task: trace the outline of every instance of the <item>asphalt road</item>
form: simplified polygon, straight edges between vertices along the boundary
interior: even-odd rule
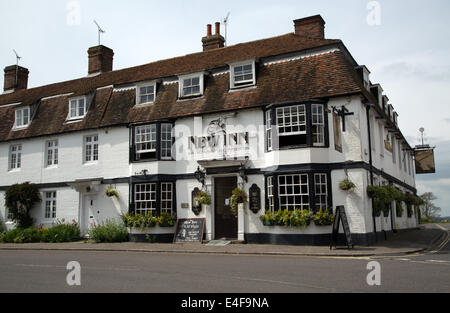
[[[147,292],[242,293],[353,292],[450,292],[450,243],[446,243],[441,250],[431,254],[394,258],[357,259],[266,256],[197,255],[106,252],[0,251],[0,292]],[[66,268],[69,261],[78,261],[81,266],[81,286],[69,287],[66,282],[66,277],[69,272]],[[381,266],[381,286],[369,286],[366,279],[369,272],[366,265],[371,261],[378,261]]]

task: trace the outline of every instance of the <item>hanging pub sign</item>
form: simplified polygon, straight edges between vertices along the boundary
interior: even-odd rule
[[[434,152],[434,148],[418,148],[420,149],[415,149],[414,153],[415,157],[415,162],[416,174],[432,174],[436,173],[435,162]]]
[[[250,189],[249,192],[249,208],[252,212],[256,214],[260,211],[261,207],[261,191],[259,187],[255,184],[253,184]]]

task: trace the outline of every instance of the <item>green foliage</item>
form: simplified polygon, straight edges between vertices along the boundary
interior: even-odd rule
[[[41,230],[41,242],[55,243],[72,242],[77,241],[81,239],[80,230],[77,224],[73,223],[72,225],[66,224],[59,224],[50,228],[45,228]]]
[[[356,186],[353,182],[348,179],[350,178],[347,178],[340,182],[339,187],[341,190],[346,191],[350,191],[357,187]]]
[[[232,191],[232,195],[230,200],[230,204],[231,212],[235,215],[237,214],[238,204],[245,203],[247,203],[248,199],[246,192],[243,189],[237,188]]]
[[[3,223],[1,219],[0,222],[0,235],[4,232]]]
[[[71,242],[75,241],[80,240],[80,231],[77,225],[75,224],[70,225],[66,224],[59,224],[50,228],[25,228],[27,229],[20,228],[16,228],[0,236],[0,242],[7,243],[36,243],[41,242],[54,243]]]
[[[368,186],[367,191],[368,196],[374,199],[374,206],[376,212],[384,211],[385,216],[388,216],[390,211],[391,203],[395,201],[399,202],[404,201],[405,195],[401,191],[394,187],[390,185],[386,185],[382,186]]]
[[[173,227],[175,224],[177,220],[176,216],[173,215],[167,212],[162,212],[160,216],[160,217],[157,218],[157,222],[160,227]]]
[[[114,220],[108,220],[104,223],[99,225],[93,228],[89,231],[89,235],[92,240],[97,243],[109,243],[124,242],[129,241],[128,232],[126,228],[123,224],[118,222]]]
[[[148,228],[155,227],[158,222],[158,219],[150,214],[144,215],[138,214],[132,215],[134,214],[127,213],[126,215],[122,216],[122,219],[126,227],[143,229]]]
[[[331,210],[323,210],[321,209],[315,213],[313,217],[314,223],[318,226],[328,226],[333,224],[334,222],[334,218],[335,218]]]
[[[109,197],[117,197],[115,198],[119,199],[119,195],[118,191],[112,188],[112,186],[108,186],[107,190],[105,191],[105,195]]]
[[[313,219],[313,215],[310,211],[297,209],[295,211],[283,210],[279,209],[276,214],[275,214],[270,211],[266,211],[265,215],[260,217],[261,222],[266,226],[273,226],[278,225],[276,226],[297,227],[305,227],[309,225]]]
[[[5,193],[5,205],[12,217],[12,221],[16,222],[18,228],[27,228],[32,226],[33,220],[30,216],[30,212],[36,203],[40,202],[41,200],[39,191],[36,185],[27,182],[27,183],[13,185],[8,188]]]
[[[198,203],[201,205],[211,205],[212,199],[211,201],[211,196],[205,191],[200,191],[197,196],[196,196],[194,200],[199,202]]]

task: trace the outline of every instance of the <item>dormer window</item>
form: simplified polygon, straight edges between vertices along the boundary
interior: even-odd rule
[[[230,65],[230,85],[232,89],[236,88],[252,86],[256,84],[255,73],[255,60],[250,60],[252,61],[248,61],[236,63]]]
[[[69,114],[68,119],[83,119],[87,112],[87,108],[86,97],[78,97],[80,98],[75,98],[70,100],[69,103]]]
[[[154,103],[154,102],[156,98],[156,82],[152,82],[152,83],[139,84],[137,87],[137,91],[136,95],[137,97],[136,104],[139,105],[149,104]]]
[[[19,129],[28,127],[28,126],[30,122],[30,108],[28,107],[24,108],[21,108],[16,110],[15,113],[15,123],[14,128]]]
[[[199,74],[194,74],[185,76],[181,76],[179,79],[179,84],[180,88],[179,93],[181,98],[186,97],[190,97],[199,96],[203,95],[204,85],[204,74],[202,73],[197,73]]]

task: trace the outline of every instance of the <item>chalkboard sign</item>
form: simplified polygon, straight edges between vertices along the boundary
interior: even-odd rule
[[[249,204],[250,202],[249,208],[252,212],[256,214],[260,211],[261,207],[261,191],[259,187],[255,184],[253,184],[250,189],[249,192]]]
[[[205,226],[206,219],[178,219],[176,230],[174,238],[174,243],[203,243],[203,237]]]
[[[333,245],[336,247],[338,242],[339,228],[341,222],[342,220],[343,229],[346,237],[347,243],[348,248],[354,248],[354,244],[352,238],[349,225],[344,206],[338,206],[336,209],[335,215],[335,219],[333,225],[333,229],[331,237],[330,247],[330,251],[332,249]]]

